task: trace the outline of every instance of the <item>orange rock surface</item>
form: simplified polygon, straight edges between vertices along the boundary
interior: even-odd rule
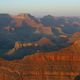
[[[80,74],[80,40],[75,41],[71,46],[70,46],[66,48],[64,48],[58,51],[54,52],[44,52],[36,53],[32,55],[24,57],[23,59],[11,61],[7,61],[3,59],[0,59],[0,80],[74,80],[75,77],[79,74]]]

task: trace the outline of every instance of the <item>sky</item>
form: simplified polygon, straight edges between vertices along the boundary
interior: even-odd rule
[[[80,16],[80,0],[0,0],[0,13],[8,13],[12,14],[27,13],[31,13],[33,15],[38,16],[42,16],[50,14],[50,15],[57,16]]]

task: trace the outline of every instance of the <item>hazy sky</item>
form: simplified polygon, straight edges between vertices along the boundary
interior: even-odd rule
[[[80,0],[0,0],[0,13],[9,13],[13,14],[20,13],[30,13],[34,15],[41,16],[39,15],[43,16],[41,15],[51,14],[55,16],[80,16]]]

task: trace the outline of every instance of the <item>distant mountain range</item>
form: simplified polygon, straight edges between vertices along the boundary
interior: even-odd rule
[[[80,31],[80,18],[78,17],[56,17],[49,15],[47,15],[42,18],[37,18],[29,14],[22,14],[11,16],[13,15],[5,14],[0,14],[0,56],[6,58],[6,59],[8,58],[13,59],[22,58],[27,55],[33,54],[37,52],[54,51],[59,50],[59,49],[70,46],[74,41],[75,41],[73,36],[74,34],[79,33]],[[77,41],[77,38],[76,39]]]

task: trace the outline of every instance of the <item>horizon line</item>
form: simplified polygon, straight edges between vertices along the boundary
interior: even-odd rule
[[[36,14],[38,15],[34,14],[25,12],[23,13],[24,12],[16,13],[10,13],[4,12],[0,12],[0,16],[2,14],[8,14],[12,16],[15,16],[23,14],[29,14],[35,17],[42,17],[47,16],[60,17],[80,17],[80,15],[76,16],[78,15],[56,15],[48,14],[40,15]]]

